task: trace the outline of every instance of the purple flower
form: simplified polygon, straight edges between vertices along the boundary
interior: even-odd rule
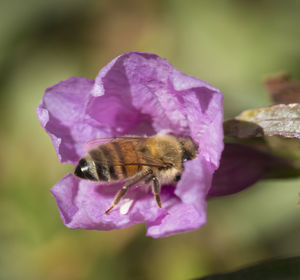
[[[207,83],[187,75],[172,67],[169,62],[154,54],[137,52],[133,52],[117,57],[101,70],[94,81],[83,78],[71,78],[47,89],[37,110],[39,121],[51,138],[61,163],[71,163],[75,165],[84,154],[83,144],[92,139],[106,137],[119,137],[127,135],[150,136],[160,132],[192,137],[200,151],[196,159],[185,162],[182,176],[176,187],[172,186],[163,186],[161,194],[163,209],[158,208],[151,194],[138,187],[132,188],[126,196],[108,216],[103,213],[109,207],[115,194],[122,184],[120,182],[107,185],[79,179],[69,173],[55,185],[51,191],[55,198],[64,224],[70,228],[78,228],[104,230],[119,229],[143,222],[147,223],[147,236],[162,237],[199,228],[206,222],[206,195],[211,186],[212,175],[218,167],[223,146],[223,112],[222,107],[223,97],[220,91]]]

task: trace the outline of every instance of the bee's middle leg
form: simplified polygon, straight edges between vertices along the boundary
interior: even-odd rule
[[[152,173],[152,170],[149,169],[141,172],[137,174],[131,179],[126,182],[123,187],[119,190],[115,196],[112,204],[105,212],[105,214],[109,214],[109,213],[120,201],[126,194],[128,192],[129,188],[133,186],[139,182],[145,179],[148,175]]]
[[[161,208],[162,208],[161,197],[160,198],[161,185],[157,177],[154,176],[150,179],[152,179],[152,191],[158,207]]]

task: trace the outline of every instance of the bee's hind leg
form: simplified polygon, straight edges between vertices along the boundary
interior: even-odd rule
[[[134,185],[143,180],[150,174],[152,173],[152,171],[151,169],[147,169],[147,170],[142,171],[126,182],[123,187],[119,190],[115,196],[112,204],[105,212],[105,214],[109,214],[109,213],[120,201],[126,194],[130,187],[134,186]]]
[[[154,176],[150,179],[152,179],[152,191],[158,207],[161,208],[162,208],[161,198],[160,197],[161,185],[157,177]]]

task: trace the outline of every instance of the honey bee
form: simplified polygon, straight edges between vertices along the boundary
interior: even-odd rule
[[[181,173],[183,172],[183,162],[194,159],[199,150],[196,145],[190,137],[178,137],[171,135],[162,135],[158,134],[152,137],[127,137],[96,139],[86,144],[93,147],[79,160],[74,173],[79,178],[95,181],[108,182],[127,180],[115,196],[111,205],[104,213],[107,214],[115,207],[126,194],[130,187],[142,182],[146,184],[151,184],[154,197],[159,208],[163,208],[160,196],[161,185],[175,182],[180,180]]]

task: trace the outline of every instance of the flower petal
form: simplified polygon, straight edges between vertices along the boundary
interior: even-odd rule
[[[92,92],[94,96],[108,96],[117,103],[122,105],[122,109],[117,110],[119,115],[111,125],[116,127],[125,134],[134,129],[138,135],[144,134],[139,129],[135,129],[141,122],[151,128],[152,126],[156,133],[163,131],[177,135],[190,136],[197,142],[203,156],[217,168],[223,148],[223,130],[222,126],[223,116],[222,103],[223,105],[223,97],[220,91],[207,83],[196,78],[187,75],[174,68],[168,61],[154,54],[135,52],[121,55],[100,71],[96,79]],[[103,118],[101,112],[93,109],[91,116],[99,121]],[[126,127],[121,122],[127,119],[130,126]],[[148,135],[152,132],[149,128]]]
[[[164,237],[197,229],[198,228],[205,224],[206,220],[205,212],[201,213],[195,209],[192,205],[181,203],[177,203],[168,211],[168,215],[166,215],[160,220],[153,222],[147,222],[147,235],[155,238]]]
[[[102,126],[93,119],[89,118],[85,111],[90,96],[90,92],[95,82],[84,78],[69,78],[69,79],[47,89],[46,90],[41,103],[37,109],[37,114],[41,124],[50,136],[59,158],[61,162],[75,163],[83,153],[82,145],[89,140],[95,138],[111,136],[110,130]]]
[[[178,183],[175,193],[184,203],[193,205],[200,213],[205,213],[206,209],[206,195],[211,185],[212,175],[215,168],[204,159],[201,154],[194,160],[185,162],[185,170],[182,175],[181,179]]]
[[[68,225],[71,221],[73,217],[78,210],[78,208],[75,204],[74,201],[76,197],[77,193],[78,185],[78,179],[73,176],[70,174],[68,174],[57,183],[55,185],[51,190],[52,195],[55,197],[60,213],[62,219],[65,225]]]
[[[223,97],[220,91],[205,82],[185,74],[174,68],[168,61],[153,54],[136,52],[119,56],[102,69],[96,78],[95,82],[80,78],[72,78],[46,90],[45,96],[37,110],[40,122],[50,136],[62,162],[75,163],[83,153],[82,144],[94,138],[130,135],[149,136],[158,133],[168,133],[180,136],[191,136],[199,148],[200,152],[196,159],[185,163],[185,169],[176,189],[171,186],[164,186],[161,193],[163,208],[159,209],[156,205],[153,195],[139,187],[132,188],[124,200],[108,215],[104,214],[111,204],[116,193],[121,187],[121,183],[101,185],[79,179],[69,174],[56,184],[51,191],[55,197],[63,220],[67,227],[105,230],[118,229],[142,222],[147,224],[147,235],[154,237],[161,237],[198,228],[205,223],[206,207],[206,195],[211,185],[212,175],[218,166],[223,146],[223,132],[222,128],[223,114],[222,107]]]
[[[124,215],[121,211],[122,205],[126,201],[121,201],[119,205],[114,208],[109,215],[105,215],[105,210],[107,210],[111,204],[115,193],[121,186],[119,183],[111,185],[109,189],[103,185],[98,185],[92,182],[84,181],[78,179],[71,174],[68,174],[53,187],[51,191],[56,200],[63,221],[66,226],[70,228],[79,228],[105,230],[119,229],[143,222],[147,222],[147,235],[154,237],[165,237],[170,235],[195,229],[199,227],[205,223],[205,212],[200,213],[191,205],[181,203],[179,199],[174,196],[174,187],[166,187],[162,190],[161,195],[163,206],[162,210],[157,207],[152,195],[147,192],[143,192],[137,187],[129,192],[127,199],[133,200],[133,204],[128,214]]]
[[[138,111],[144,119],[150,119],[151,123],[145,121],[149,127],[153,127],[156,133],[163,131],[177,135],[190,135],[199,146],[202,159],[197,162],[188,162],[185,169],[189,170],[190,166],[196,166],[182,178],[191,178],[180,182],[176,193],[185,203],[188,197],[194,198],[194,206],[203,212],[203,201],[210,186],[212,174],[219,165],[220,156],[223,149],[223,114],[222,107],[223,97],[220,91],[203,81],[187,75],[172,67],[170,63],[156,55],[145,53],[133,52],[128,54],[121,55],[106,67],[100,71],[95,81],[95,85],[92,92],[96,96],[108,96],[120,101],[126,109],[130,108],[130,114],[124,113],[123,108],[120,114],[124,114],[126,119],[135,120],[128,123],[135,126],[140,122]],[[125,127],[119,120],[112,125],[118,127]],[[99,120],[98,113],[94,111],[93,117]],[[128,133],[126,127],[121,133]],[[140,133],[139,129],[129,128]],[[201,179],[197,176],[202,173]],[[193,180],[193,185],[188,181]],[[194,191],[190,186],[195,186]]]

